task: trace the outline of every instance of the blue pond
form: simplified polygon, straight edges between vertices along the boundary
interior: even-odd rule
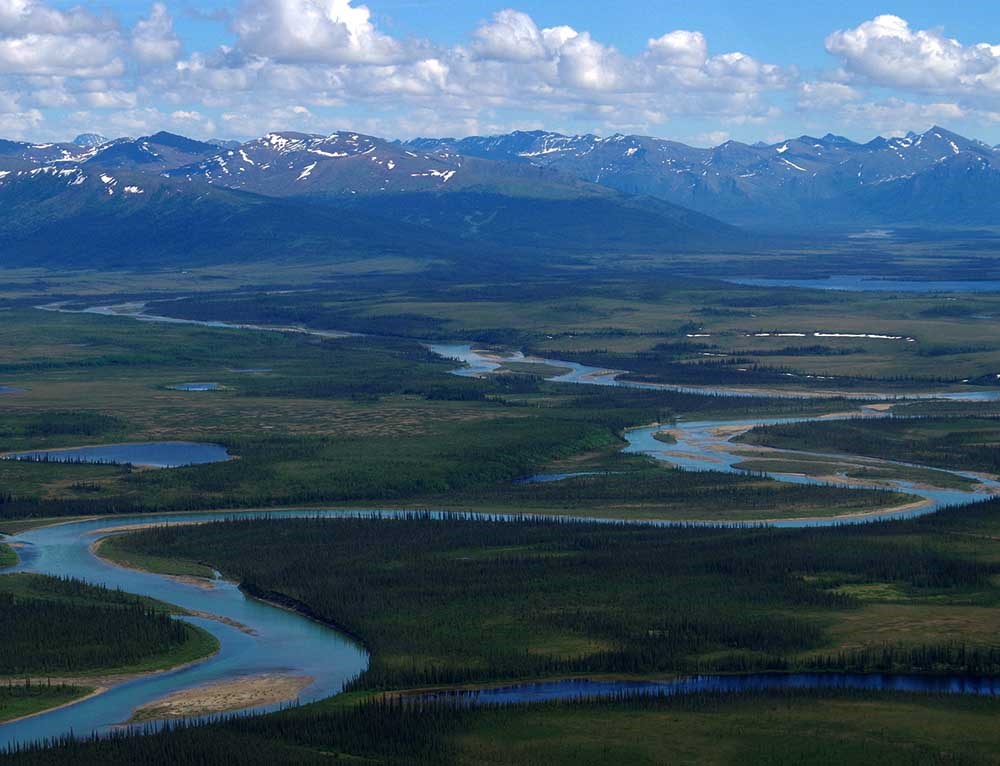
[[[470,705],[508,704],[608,697],[622,695],[665,696],[703,692],[743,692],[770,689],[846,689],[996,696],[1000,695],[1000,678],[973,676],[942,676],[907,674],[841,674],[799,673],[793,674],[703,675],[660,682],[574,679],[570,680],[523,684],[474,690],[434,692],[414,697],[420,701],[447,700]]]
[[[221,388],[220,384],[213,382],[195,382],[193,383],[184,383],[167,386],[168,389],[179,391],[192,392],[200,392],[217,391]]]
[[[594,476],[607,476],[612,475],[616,472],[600,471],[588,471],[584,472],[559,473],[541,474],[537,474],[525,477],[515,480],[514,484],[552,483],[574,478]]]
[[[232,458],[225,447],[217,444],[188,442],[150,442],[146,443],[132,443],[11,453],[1,456],[7,460],[50,462],[109,464],[129,464],[148,467],[169,468],[223,462]]]
[[[0,386],[0,394],[20,393],[25,391],[23,389],[17,388],[4,386]]]
[[[985,293],[1000,292],[1000,280],[978,280],[974,281],[958,280],[911,280],[885,279],[869,276],[832,276],[826,278],[808,279],[729,278],[723,281],[741,285],[765,287],[795,287],[827,290],[854,291],[932,293]]]

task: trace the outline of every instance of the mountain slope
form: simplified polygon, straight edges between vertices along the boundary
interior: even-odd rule
[[[231,149],[161,132],[137,139],[120,139],[90,147],[0,143],[0,253],[7,263],[77,265],[160,265],[276,257],[338,258],[341,251],[404,254],[425,260],[443,256],[493,258],[503,249],[509,262],[543,248],[551,254],[614,251],[668,252],[683,248],[711,248],[739,241],[741,234],[728,225],[660,200],[627,196],[551,169],[524,163],[471,158],[444,151],[418,152],[384,140],[352,133],[317,136],[295,133],[274,133]]]
[[[202,185],[195,194],[192,188],[146,175],[74,176],[85,180],[68,187],[65,176],[46,173],[21,177],[0,187],[0,260],[6,265],[57,266],[61,268],[172,268],[216,263],[298,259],[316,262],[383,256],[401,256],[426,259],[459,259],[466,249],[459,243],[405,224],[387,228],[385,221],[359,212],[348,216],[330,206],[274,199]]]
[[[85,160],[88,165],[110,168],[140,168],[148,172],[158,172],[175,168],[210,155],[219,150],[217,146],[162,131],[152,135],[136,139],[121,139],[96,146],[94,154]]]
[[[570,137],[544,132],[517,132],[505,136],[414,140],[405,145],[424,152],[447,152],[535,165],[558,170],[626,193],[651,195],[738,224],[762,228],[813,225],[821,211],[825,224],[853,225],[861,200],[869,200],[880,224],[911,221],[914,207],[922,207],[926,223],[950,224],[960,220],[983,221],[974,186],[980,179],[968,177],[969,186],[954,189],[963,204],[938,210],[906,196],[934,183],[941,165],[997,165],[1000,152],[936,126],[924,133],[860,144],[830,133],[821,138],[806,136],[774,144],[748,145],[731,141],[709,150],[654,138],[618,135],[606,138],[591,135]],[[895,182],[925,175],[928,180],[901,185]]]

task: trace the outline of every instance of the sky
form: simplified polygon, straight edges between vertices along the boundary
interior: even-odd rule
[[[732,139],[750,142],[832,132],[858,140],[925,130],[934,124],[1000,145],[1000,4],[993,0],[872,2],[863,0],[805,2],[758,0],[620,0],[616,3],[551,0],[368,0],[0,0],[0,137],[39,141],[68,140],[82,132],[136,136],[166,130],[198,138],[252,138],[278,129],[327,134],[344,129],[392,138],[497,134],[517,129],[599,134],[640,133],[706,146]]]

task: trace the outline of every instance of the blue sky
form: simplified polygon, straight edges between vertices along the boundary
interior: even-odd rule
[[[0,136],[62,140],[84,130],[130,136],[165,128],[198,137],[250,137],[281,128],[323,133],[346,128],[394,137],[502,132],[517,128],[599,133],[640,132],[705,145],[731,139],[753,141],[832,131],[857,139],[924,129],[936,123],[995,144],[1000,143],[1000,4],[978,0],[950,4],[912,0],[881,4],[856,0],[817,3],[714,0],[604,3],[528,0],[514,4],[482,0],[173,0],[0,0]]]

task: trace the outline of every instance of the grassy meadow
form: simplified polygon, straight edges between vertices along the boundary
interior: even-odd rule
[[[545,487],[513,486],[512,481],[569,460],[614,460],[624,429],[633,425],[676,418],[809,413],[843,409],[843,401],[736,399],[665,392],[595,389],[544,382],[534,375],[514,374],[479,380],[448,375],[455,363],[437,358],[413,340],[368,338],[321,339],[310,336],[143,323],[127,319],[21,310],[9,312],[0,330],[0,381],[24,392],[4,395],[0,423],[0,452],[134,441],[200,441],[224,444],[237,459],[225,463],[167,470],[147,470],[125,466],[0,461],[0,519],[122,512],[325,505],[529,511],[618,518],[755,519],[794,515],[833,515],[900,505],[906,498],[888,493],[858,491],[835,493],[824,487],[791,487],[754,477],[692,477],[636,459],[620,462],[636,481],[610,475]],[[192,381],[218,382],[222,390],[205,392],[176,391],[167,386]]]

